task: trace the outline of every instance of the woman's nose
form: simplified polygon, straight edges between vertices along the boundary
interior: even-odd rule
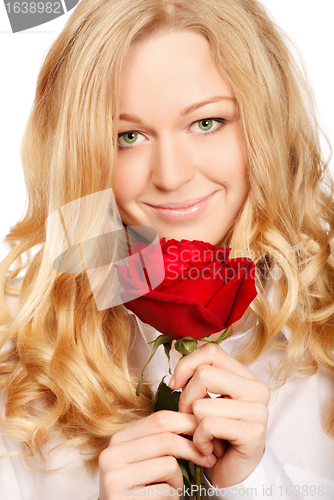
[[[153,148],[151,162],[151,178],[153,183],[158,187],[164,190],[170,191],[177,190],[181,185],[190,181],[195,176],[195,166],[191,160],[191,152],[186,150],[185,146],[180,144],[174,139],[171,137],[165,137],[156,142],[155,148]]]

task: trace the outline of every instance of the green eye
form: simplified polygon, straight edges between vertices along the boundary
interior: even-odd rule
[[[123,135],[122,136],[124,140],[127,144],[133,144],[136,140],[138,136],[139,135],[135,132],[128,132]]]
[[[211,119],[203,119],[198,122],[198,123],[201,130],[206,131],[211,129],[213,124],[213,120]]]

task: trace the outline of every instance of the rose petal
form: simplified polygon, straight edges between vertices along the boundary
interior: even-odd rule
[[[150,276],[155,276],[155,268],[158,272],[162,263],[161,254],[156,253],[158,246],[148,246],[138,243],[133,248],[133,258],[129,260],[129,268],[119,266],[119,278],[124,290],[120,297],[126,299],[126,307],[132,311],[143,321],[150,324],[160,332],[176,339],[189,336],[199,339],[221,330],[239,319],[243,315],[249,304],[256,296],[254,278],[251,274],[255,269],[253,262],[249,259],[229,259],[230,249],[216,246],[197,240],[166,240],[162,238],[160,242],[165,272],[164,280],[155,288],[147,292],[147,269],[142,267],[142,260],[138,252],[141,252],[150,271]]]
[[[206,306],[208,302],[224,285],[224,281],[220,276],[224,276],[226,267],[223,265],[218,270],[222,274],[218,274],[214,268],[208,268],[204,270],[198,270],[193,267],[193,276],[189,275],[188,279],[181,279],[172,286],[168,287],[162,286],[159,288],[159,292],[170,296],[177,296],[190,298],[204,306]],[[190,269],[189,273],[191,273]]]
[[[160,332],[174,339],[178,339],[188,335],[198,340],[221,330],[225,327],[214,315],[200,304],[184,298],[177,297],[172,297],[160,294],[153,295],[153,291],[148,294],[137,298],[127,303],[127,308],[133,312],[144,322],[149,324],[155,328]]]
[[[228,283],[215,294],[206,306],[212,313],[219,316],[224,311],[228,310],[229,313],[225,320],[225,326],[228,326],[240,319],[243,315],[250,303],[256,296],[257,294],[254,281],[251,275],[251,270],[254,270],[254,265],[252,261],[243,259],[234,259],[234,261],[229,261],[230,266],[230,270],[236,273],[234,277],[228,281]],[[241,266],[240,270],[237,269]]]

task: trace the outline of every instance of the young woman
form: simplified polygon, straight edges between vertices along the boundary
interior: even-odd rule
[[[163,498],[177,497],[184,484],[176,458],[187,459],[205,468],[203,495],[230,498],[283,498],[334,497],[333,478],[334,462],[333,249],[333,190],[319,146],[319,133],[308,85],[289,54],[284,41],[263,8],[255,0],[82,0],[47,54],[38,79],[35,101],[23,141],[22,156],[29,198],[26,216],[6,236],[12,250],[1,265],[1,371],[3,440],[0,491],[4,498],[106,500],[154,494]],[[86,272],[62,273],[53,268],[46,246],[46,217],[69,203],[112,187],[124,225],[154,227],[160,238],[198,240],[232,248],[232,256],[250,257],[256,262],[258,295],[243,318],[233,326],[231,335],[219,347],[206,345],[177,363],[169,387],[183,390],[178,413],[166,411],[153,414],[154,394],[146,383],[138,399],[135,393],[139,373],[147,357],[147,343],[158,335],[121,305],[98,311]],[[77,242],[95,228],[101,211],[97,201],[74,220]],[[147,373],[147,382],[155,383],[168,371],[158,358]],[[28,268],[21,287],[13,288],[19,271]],[[28,251],[37,245],[42,246],[32,259]],[[16,453],[22,449],[29,465]],[[207,391],[223,397],[207,398]]]

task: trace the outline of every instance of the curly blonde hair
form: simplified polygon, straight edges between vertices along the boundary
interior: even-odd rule
[[[92,452],[86,463],[89,469],[97,468],[99,454],[112,434],[129,422],[149,414],[153,408],[153,394],[144,385],[139,399],[135,396],[136,379],[128,362],[128,354],[137,326],[123,305],[98,311],[86,273],[63,274],[55,270],[45,249],[47,216],[60,207],[89,194],[115,187],[120,81],[126,55],[131,43],[170,30],[193,30],[208,39],[217,68],[230,84],[236,97],[247,150],[250,191],[242,211],[231,229],[220,244],[232,246],[232,255],[253,257],[259,272],[257,282],[258,295],[251,306],[259,321],[253,339],[237,356],[245,364],[251,363],[266,349],[285,349],[278,380],[282,383],[294,372],[308,377],[319,367],[334,372],[334,277],[333,240],[334,217],[333,186],[320,150],[319,131],[312,94],[302,70],[292,59],[283,35],[257,0],[81,0],[47,54],[38,77],[35,99],[22,142],[21,155],[28,195],[28,204],[24,218],[13,227],[5,239],[10,251],[0,266],[0,385],[5,408],[0,425],[8,436],[21,442],[27,455],[37,454],[43,457],[43,446],[61,432],[66,438],[67,443]],[[274,280],[278,299],[277,306],[269,304],[265,291],[266,279],[271,276],[273,260],[280,270],[280,276]],[[5,300],[5,293],[20,295],[18,313],[12,318]],[[334,435],[334,399],[328,407],[325,424],[327,432]],[[291,328],[291,339],[282,345],[274,339],[284,324]],[[26,273],[20,293],[12,281],[26,268]],[[91,227],[93,214],[88,211],[80,215],[85,227]],[[39,246],[33,257],[31,250]]]

